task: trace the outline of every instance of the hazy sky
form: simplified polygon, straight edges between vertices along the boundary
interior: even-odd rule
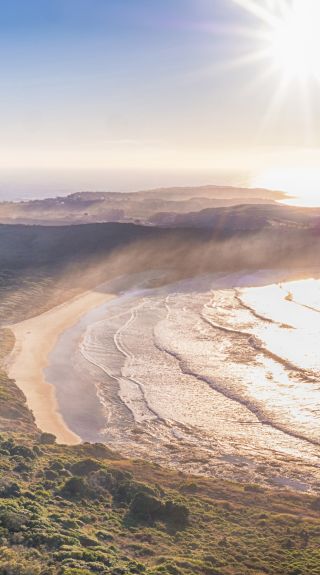
[[[310,77],[307,87],[307,106],[303,101],[298,81],[294,78],[276,102],[274,97],[281,82],[281,70],[270,70],[271,60],[256,57],[263,46],[266,23],[243,7],[251,2],[227,0],[0,0],[0,126],[0,169],[8,171],[23,168],[110,169],[227,168],[252,167],[266,155],[277,163],[280,158],[294,158],[305,147],[304,156],[314,161],[320,141],[320,106],[319,89]],[[256,3],[272,11],[278,0],[260,0]],[[247,64],[238,65],[243,58]]]

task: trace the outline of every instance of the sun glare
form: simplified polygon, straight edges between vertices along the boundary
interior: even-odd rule
[[[320,0],[295,0],[290,5],[286,4],[282,11],[272,24],[268,39],[270,43],[270,55],[272,59],[273,65],[289,77],[306,78],[311,77],[320,78],[320,35],[319,31],[320,19]]]
[[[257,50],[256,56],[269,59],[271,69],[276,69],[282,73],[285,78],[315,78],[320,79],[320,35],[319,31],[320,23],[320,0],[235,0],[233,1],[258,19],[262,25],[260,31],[254,30],[253,35],[261,39],[261,51]]]
[[[280,201],[282,203],[289,205],[307,207],[319,207],[320,181],[320,170],[316,167],[295,167],[291,166],[286,168],[270,168],[262,171],[252,178],[251,186],[284,191],[290,196],[286,199]]]
[[[288,102],[289,109],[295,106],[297,116],[295,126],[299,125],[301,140],[301,147],[314,146],[319,137],[319,131],[317,127],[316,114],[320,81],[320,0],[234,0],[232,1],[257,20],[252,22],[250,28],[241,33],[250,40],[249,48],[235,59],[234,67],[246,67],[251,66],[255,68],[251,81],[247,86],[248,92],[266,87],[270,93],[257,133],[261,134],[280,118],[280,113]]]

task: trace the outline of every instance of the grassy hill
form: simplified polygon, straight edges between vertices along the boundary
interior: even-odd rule
[[[31,426],[24,433],[13,431],[0,434],[0,575],[92,575],[96,573],[112,575],[138,574],[153,575],[318,575],[320,559],[320,499],[283,490],[265,490],[255,485],[241,485],[184,475],[137,460],[126,460],[101,444],[88,444],[72,447],[53,444],[51,435],[41,433]],[[17,396],[13,403],[17,411],[25,409],[22,398]],[[7,384],[2,380],[0,389],[5,389]]]

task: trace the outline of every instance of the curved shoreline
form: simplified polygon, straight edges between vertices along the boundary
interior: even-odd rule
[[[90,410],[90,405],[87,401],[89,396],[85,396],[79,382],[75,379],[73,387],[69,385],[68,378],[61,377],[61,372],[55,368],[61,359],[65,362],[69,349],[68,336],[71,341],[76,331],[76,327],[84,318],[120,295],[128,295],[132,289],[137,290],[147,287],[145,282],[150,280],[150,272],[120,277],[115,281],[107,282],[91,290],[74,297],[42,314],[15,324],[7,325],[14,335],[16,344],[6,359],[4,367],[9,377],[13,379],[26,397],[28,406],[34,415],[37,426],[44,431],[54,433],[58,442],[71,445],[79,443],[83,440],[93,440],[85,433],[81,434],[82,419],[78,425],[73,425],[75,410],[69,408],[71,402],[76,402],[72,406],[78,404],[82,393],[86,411]],[[227,274],[227,286],[253,285],[257,286],[276,281],[285,281],[305,275],[305,273],[269,270],[261,270],[254,273],[246,272]],[[225,286],[226,276],[219,274],[216,278],[216,288]],[[57,387],[55,380],[60,377],[60,381]],[[66,343],[61,337],[66,333]],[[170,288],[175,289],[179,282]],[[63,345],[64,356],[60,351]],[[67,332],[73,329],[73,335]],[[61,358],[59,360],[59,345]],[[70,417],[65,416],[70,411]],[[319,270],[315,275],[319,276]]]
[[[81,443],[81,438],[67,426],[59,410],[55,387],[46,381],[45,370],[48,366],[48,359],[57,342],[60,334],[78,322],[81,317],[94,308],[113,299],[117,295],[103,291],[103,286],[99,286],[96,291],[92,290],[79,295],[57,306],[42,314],[15,324],[6,326],[13,332],[15,339],[15,344],[5,363],[5,368],[9,377],[15,380],[16,384],[26,396],[28,406],[33,413],[37,426],[44,431],[53,433],[56,437],[58,442],[70,445]]]

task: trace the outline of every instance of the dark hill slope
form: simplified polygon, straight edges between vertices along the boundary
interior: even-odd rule
[[[214,208],[208,208],[184,214],[174,213],[157,213],[151,218],[151,222],[156,225],[169,225],[173,227],[183,227],[188,226],[202,228],[208,228],[222,232],[234,233],[238,231],[260,231],[263,229],[283,227],[293,228],[297,229],[318,227],[320,224],[320,209],[295,207],[278,204],[271,205],[267,204],[257,205],[242,204],[238,206]]]
[[[316,219],[308,226],[303,218],[299,223],[270,225],[269,219],[263,209],[257,218],[248,213],[247,207],[238,211],[226,211],[223,217],[211,221],[210,225],[202,227],[161,228],[128,224],[112,223],[63,226],[40,226],[0,225],[0,323],[11,323],[29,315],[34,315],[86,289],[95,287],[101,283],[119,276],[153,269],[160,270],[172,279],[206,273],[277,267],[316,267],[319,263],[320,234]],[[29,300],[32,295],[34,308],[30,310]]]

